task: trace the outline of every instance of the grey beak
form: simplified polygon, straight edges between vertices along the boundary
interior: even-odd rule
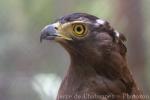
[[[54,38],[58,36],[57,35],[56,28],[51,24],[46,26],[42,29],[40,39],[40,42],[42,42],[42,40],[53,40],[56,39]]]

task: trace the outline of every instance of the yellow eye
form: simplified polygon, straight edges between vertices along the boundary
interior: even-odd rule
[[[85,25],[81,24],[75,24],[73,27],[73,32],[75,36],[82,37],[86,35],[86,29]]]

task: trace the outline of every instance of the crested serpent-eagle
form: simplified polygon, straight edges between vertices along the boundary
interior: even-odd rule
[[[140,90],[138,89],[130,71],[129,71],[127,63],[126,56],[127,49],[124,43],[126,40],[125,36],[112,28],[108,22],[97,17],[89,14],[83,13],[74,13],[69,15],[62,17],[54,23],[49,25],[45,26],[41,32],[41,38],[40,36],[41,42],[43,39],[48,40],[53,40],[61,44],[68,52],[70,54],[71,62],[70,66],[62,82],[57,96],[57,100],[142,100],[139,98],[134,99],[137,96],[141,94]]]

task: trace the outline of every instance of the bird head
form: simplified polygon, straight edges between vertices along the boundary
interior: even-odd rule
[[[48,40],[53,40],[59,43],[65,48],[66,48],[72,57],[72,55],[76,56],[85,57],[89,59],[92,59],[92,57],[99,57],[99,58],[105,53],[107,53],[112,50],[117,50],[121,53],[124,55],[126,51],[126,49],[123,43],[125,41],[125,37],[121,34],[112,28],[107,21],[101,19],[95,16],[89,14],[83,13],[72,13],[74,14],[67,15],[63,17],[62,17],[54,23],[46,26],[42,29],[41,34],[41,42],[43,39]],[[117,45],[120,48],[118,49],[117,49]],[[120,49],[121,47],[121,51]]]

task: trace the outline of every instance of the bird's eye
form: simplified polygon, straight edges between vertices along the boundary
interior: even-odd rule
[[[73,26],[73,33],[75,36],[82,37],[86,35],[86,29],[85,25],[81,24],[76,24],[74,25]]]

